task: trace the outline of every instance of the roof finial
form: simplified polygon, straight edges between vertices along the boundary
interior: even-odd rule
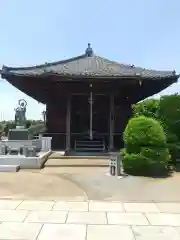
[[[85,52],[85,54],[89,57],[91,57],[93,54],[93,49],[91,47],[90,43],[88,43],[88,46]]]
[[[176,75],[176,71],[174,69],[173,72],[172,72],[174,76]]]

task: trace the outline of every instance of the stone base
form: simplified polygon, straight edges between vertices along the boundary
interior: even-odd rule
[[[20,170],[20,166],[18,165],[0,165],[0,172],[18,172]]]
[[[25,129],[25,127],[23,126],[16,126],[16,129]]]
[[[8,140],[28,140],[32,139],[32,137],[28,129],[25,129],[21,128],[19,129],[10,129],[8,135]]]
[[[27,157],[20,155],[0,155],[0,167],[4,165],[19,165],[21,169],[38,169],[42,168],[44,164],[47,160],[49,156],[51,153],[51,151],[47,152],[40,152],[37,157]]]

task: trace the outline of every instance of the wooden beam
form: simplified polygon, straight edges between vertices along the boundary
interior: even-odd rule
[[[67,99],[67,103],[66,118],[66,151],[70,151],[71,143],[70,145],[71,139],[71,95],[68,95]]]
[[[113,136],[114,132],[114,96],[112,93],[110,96],[110,100],[109,115],[109,125],[110,123],[109,130],[109,150],[113,150],[114,148],[114,134]]]

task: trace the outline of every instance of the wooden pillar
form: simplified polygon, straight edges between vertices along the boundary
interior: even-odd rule
[[[71,139],[71,96],[69,95],[67,100],[67,104],[66,119],[66,150],[69,151],[71,146],[71,141],[70,143]]]
[[[114,132],[114,96],[112,93],[110,96],[110,101],[109,116],[109,125],[110,123],[109,128],[109,150],[113,150],[114,148],[114,134],[113,136]]]
[[[49,121],[48,122],[49,118],[48,114],[49,116],[48,111],[48,104],[46,104],[46,119],[45,124],[46,128],[46,132],[49,132],[49,123],[48,125]]]

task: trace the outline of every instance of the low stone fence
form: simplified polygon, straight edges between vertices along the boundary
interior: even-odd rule
[[[42,152],[46,152],[51,151],[51,143],[52,137],[42,137],[38,139],[28,140],[2,140],[0,141],[0,145],[4,145],[8,147],[9,148],[13,148],[18,149],[24,146],[29,147],[33,146],[35,147],[37,152],[44,151]]]
[[[51,153],[51,151],[47,151],[49,152],[41,152],[35,157],[27,157],[20,155],[0,155],[0,166],[5,165],[15,165],[20,166],[20,169],[41,169]]]
[[[45,151],[44,152],[52,150],[51,149],[51,145],[52,137],[43,137],[39,138],[41,139],[42,146],[41,151]]]
[[[52,138],[50,137],[41,137],[37,139],[27,140],[1,140],[0,143],[0,166],[5,165],[16,165],[21,167],[19,168],[30,169],[34,169],[38,168],[38,169],[42,167],[48,158],[52,151],[51,150],[51,142]]]

